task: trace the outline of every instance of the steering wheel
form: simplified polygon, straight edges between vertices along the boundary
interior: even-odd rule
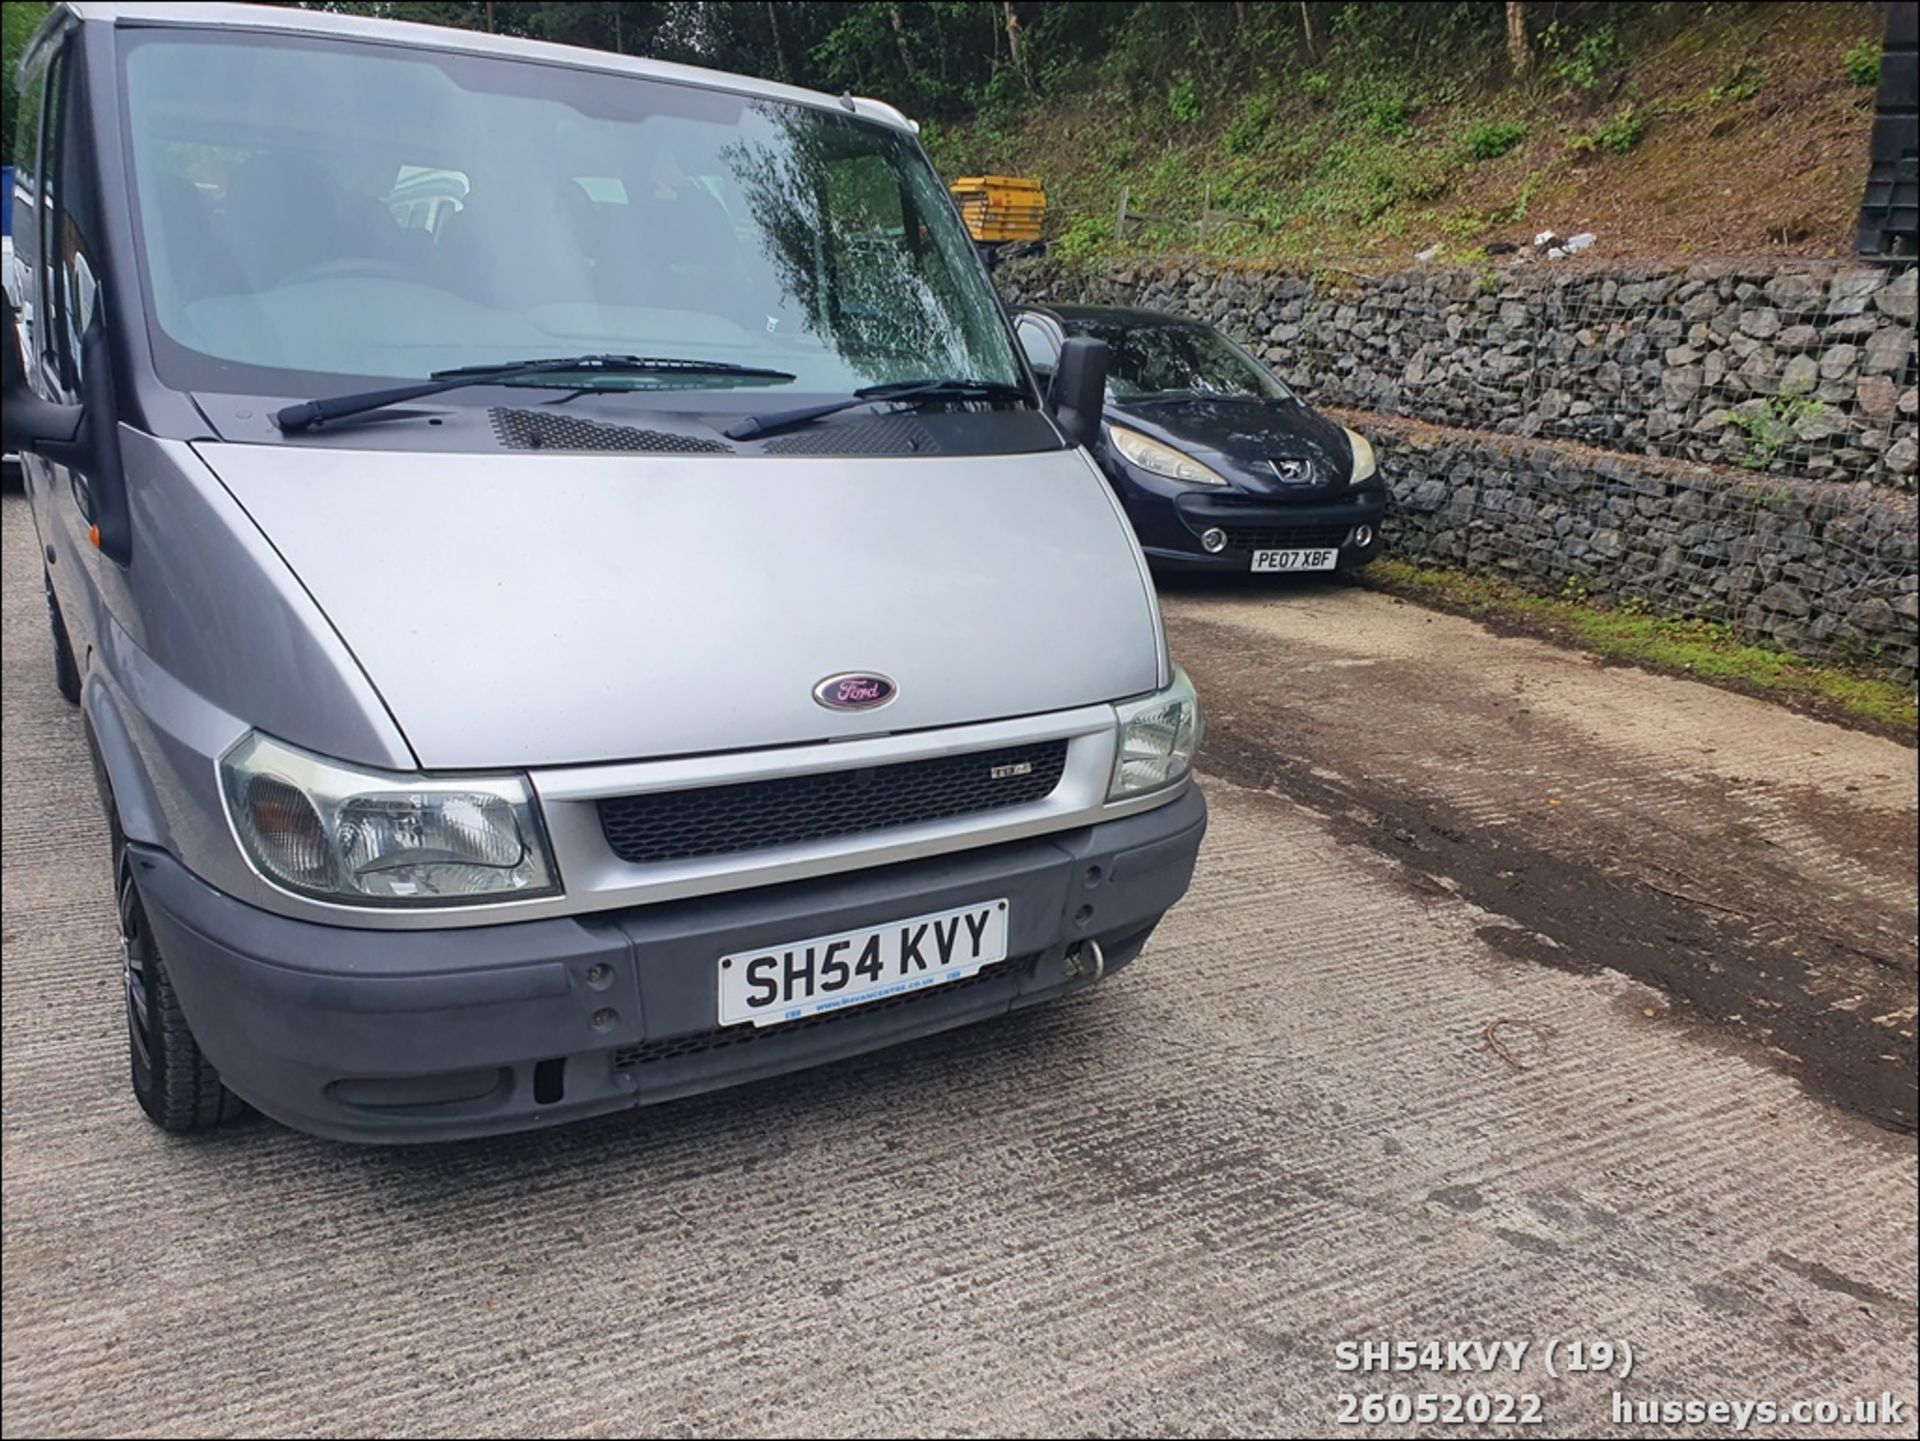
[[[322,279],[351,277],[417,280],[418,274],[414,267],[402,262],[386,258],[350,256],[318,262],[285,276],[279,283],[283,287]]]

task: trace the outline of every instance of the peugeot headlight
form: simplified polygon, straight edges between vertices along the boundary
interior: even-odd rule
[[[1151,473],[1182,482],[1213,485],[1227,485],[1227,481],[1213,470],[1179,450],[1130,429],[1115,424],[1107,426],[1110,438],[1116,450],[1130,463]]]
[[[1349,482],[1351,486],[1358,486],[1372,479],[1376,473],[1376,458],[1370,442],[1363,436],[1352,429],[1343,427],[1352,451],[1352,465]]]
[[[371,905],[418,906],[515,899],[554,892],[559,888],[530,784],[518,774],[442,777],[360,770],[301,751],[255,732],[231,749],[219,763],[230,822],[244,851],[263,876],[291,890],[331,901]]]
[[[1108,795],[1109,801],[1124,799],[1175,784],[1189,773],[1205,732],[1199,700],[1185,671],[1176,665],[1172,684],[1153,695],[1118,704],[1116,760]]]

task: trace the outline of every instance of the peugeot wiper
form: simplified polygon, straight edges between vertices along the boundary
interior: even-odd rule
[[[862,405],[885,402],[915,403],[951,400],[1031,399],[1030,393],[1022,386],[1005,382],[954,378],[893,382],[865,387],[839,400],[747,418],[726,428],[723,433],[733,440],[750,440],[806,424]]]
[[[295,433],[329,422],[463,387],[547,375],[655,375],[792,381],[795,375],[785,371],[713,361],[614,354],[597,354],[461,367],[433,372],[426,382],[314,400],[286,406],[273,417],[282,433]],[[578,388],[569,382],[554,388]]]

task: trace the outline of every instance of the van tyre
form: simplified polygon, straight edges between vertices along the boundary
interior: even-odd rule
[[[169,1132],[183,1133],[209,1129],[245,1115],[249,1107],[225,1087],[195,1041],[168,974],[156,937],[147,921],[131,867],[122,850],[118,867],[118,899],[122,941],[122,964],[132,1087],[142,1108],[153,1122]]]
[[[70,704],[78,704],[81,697],[81,681],[76,662],[50,578],[43,568],[43,579],[54,652],[55,684],[60,696]]]

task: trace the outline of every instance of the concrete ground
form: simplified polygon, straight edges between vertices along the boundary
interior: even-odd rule
[[[105,846],[75,716],[53,695],[31,524],[16,498],[4,501],[3,1148],[4,1279],[0,1424],[6,1434],[1321,1433],[1335,1428],[1343,1393],[1539,1393],[1544,1434],[1645,1434],[1610,1418],[1610,1390],[1636,1401],[1839,1401],[1891,1392],[1907,1409],[1891,1428],[1795,1427],[1800,1433],[1915,1434],[1914,752],[1699,686],[1617,669],[1345,586],[1184,589],[1166,599],[1174,645],[1214,707],[1206,767],[1215,820],[1194,888],[1130,971],[1077,1000],[771,1084],[561,1130],[450,1148],[370,1151],[314,1141],[261,1121],[189,1142],[150,1129],[128,1096]],[[1337,1342],[1422,1339],[1531,1341],[1520,1371],[1363,1377],[1336,1370]],[[1630,1344],[1632,1378],[1546,1374],[1549,1340]]]

